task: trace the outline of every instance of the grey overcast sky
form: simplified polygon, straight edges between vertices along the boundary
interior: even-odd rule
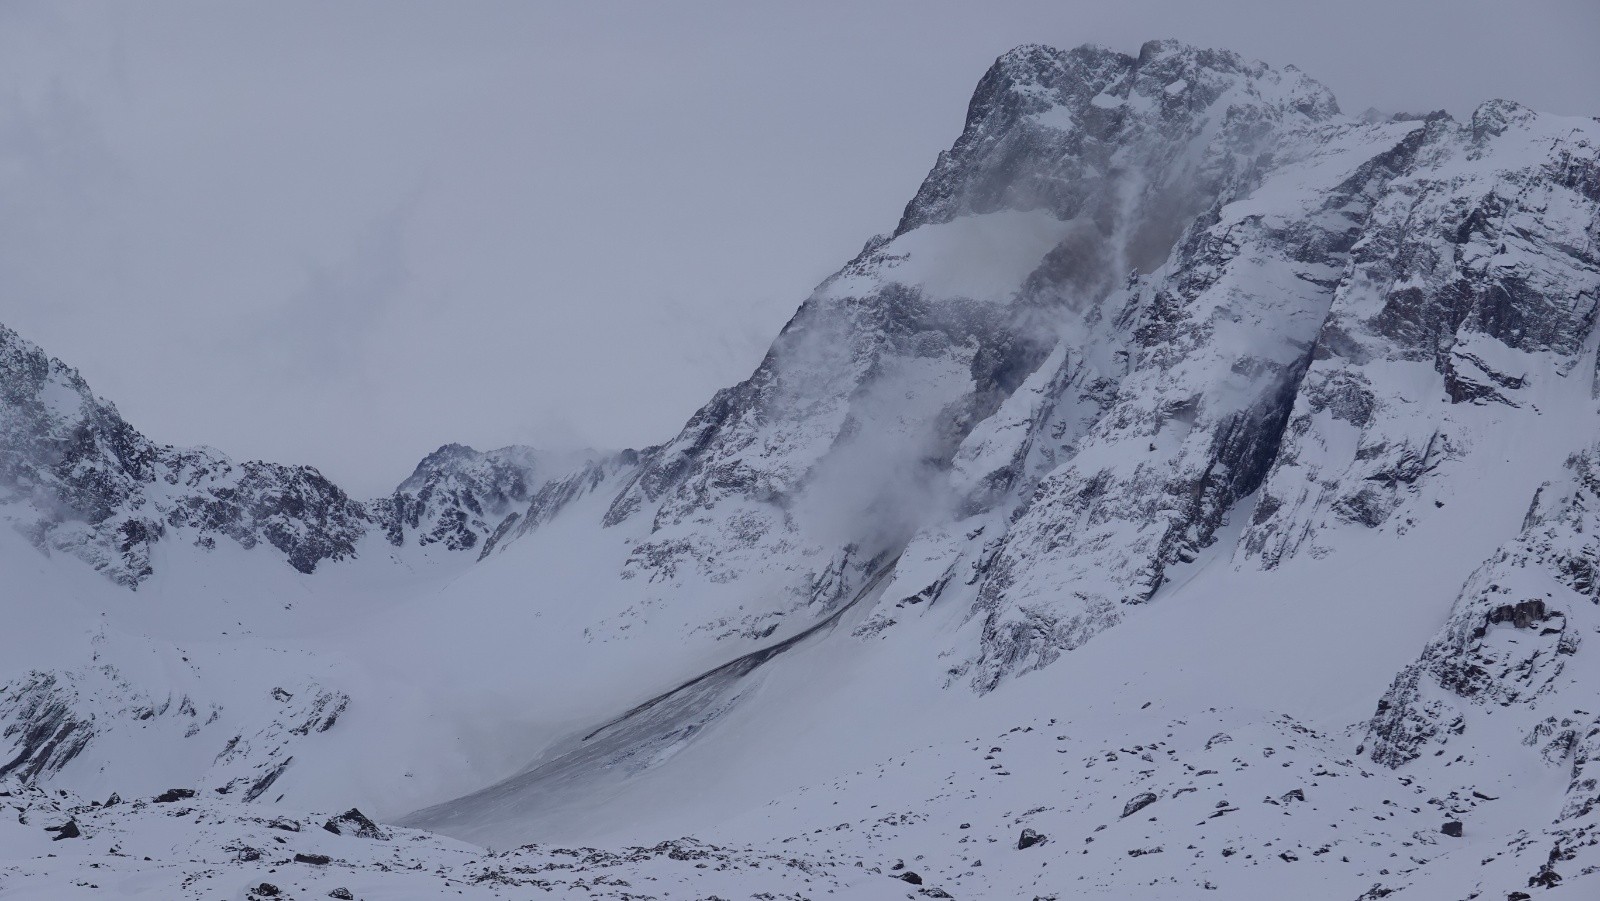
[[[1232,2],[1005,2],[583,3],[485,2],[64,3],[0,1],[0,319],[77,368],[139,428],[161,442],[213,445],[237,456],[314,464],[360,497],[385,492],[439,443],[638,446],[667,439],[713,390],[744,377],[808,290],[894,221],[938,152],[958,134],[971,88],[994,57],[1017,43],[1102,44],[1133,52],[1147,38],[1174,37],[1305,70],[1331,87],[1345,109],[1470,111],[1482,99],[1505,96],[1554,113],[1600,115],[1600,4],[1597,0]]]

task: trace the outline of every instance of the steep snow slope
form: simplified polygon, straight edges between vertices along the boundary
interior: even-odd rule
[[[1287,879],[1312,897],[1587,895],[1597,885],[1592,567],[1600,238],[1600,124],[1489,101],[1471,118],[1350,119],[1305,75],[1171,42],[1151,42],[1134,57],[1099,48],[1018,48],[981,79],[960,138],[938,161],[894,232],[874,239],[803,304],[751,378],[716,395],[672,440],[638,452],[560,460],[525,449],[441,448],[388,498],[358,504],[310,471],[163,447],[134,432],[67,367],[0,330],[0,483],[9,630],[0,640],[0,776],[94,796],[199,788],[208,812],[187,832],[153,807],[79,813],[109,835],[161,822],[152,892],[224,872],[241,894],[260,866],[194,852],[207,836],[260,830],[261,805],[364,810],[504,849],[529,840],[633,846],[691,834],[716,848],[601,854],[568,872],[550,850],[479,859],[441,839],[409,838],[439,882],[390,882],[388,852],[340,863],[381,891],[507,890],[539,884],[619,894],[688,858],[759,875],[725,884],[702,872],[637,894],[695,898],[708,891],[1013,896],[1278,897]],[[0,876],[34,890],[99,861],[26,854]],[[58,803],[22,786],[27,811]]]

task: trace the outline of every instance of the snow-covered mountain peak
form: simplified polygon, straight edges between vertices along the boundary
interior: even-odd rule
[[[896,234],[966,213],[1045,208],[1064,221],[1085,212],[1103,219],[1128,189],[1122,182],[1129,177],[1156,185],[1179,178],[1216,178],[1221,173],[1194,166],[1193,155],[1226,151],[1243,157],[1271,149],[1271,134],[1292,128],[1295,122],[1322,123],[1339,113],[1330,91],[1298,71],[1279,71],[1229,52],[1203,49],[1175,41],[1151,41],[1134,57],[1090,44],[1066,52],[1033,44],[1002,55],[978,83],[961,137],[941,158],[905,211]]]
[[[1157,40],[1135,53],[1028,45],[1004,54],[978,82],[961,135],[937,160],[894,232],[872,242],[806,298],[750,378],[717,393],[662,445],[610,455],[442,446],[388,497],[356,504],[314,471],[150,443],[65,367],[0,329],[0,518],[0,554],[23,628],[0,633],[0,775],[27,780],[14,806],[91,842],[196,811],[253,853],[289,827],[251,813],[259,803],[367,810],[497,845],[547,838],[646,840],[689,833],[716,843],[605,853],[528,849],[476,859],[418,833],[359,830],[404,841],[444,893],[580,884],[596,896],[658,894],[672,861],[713,860],[721,875],[782,865],[847,897],[1055,897],[1070,890],[1132,898],[1275,897],[1290,882],[1324,898],[1589,896],[1600,868],[1595,705],[1600,486],[1600,124],[1490,100],[1463,123],[1442,114],[1348,117],[1315,80],[1220,51]],[[302,853],[250,867],[334,866],[381,881],[405,851],[350,846],[335,830]],[[156,778],[213,793],[191,809],[62,802],[34,786],[157,792]],[[72,557],[140,590],[137,603]],[[759,872],[744,895],[793,884]],[[42,860],[26,878],[44,880],[66,865]]]
[[[390,496],[363,504],[353,499],[314,468],[253,461],[240,463],[211,448],[180,448],[153,442],[123,419],[112,404],[96,396],[78,372],[0,324],[0,515],[44,553],[61,552],[80,558],[118,583],[135,589],[155,572],[158,544],[193,548],[185,553],[209,554],[223,538],[247,550],[262,546],[274,547],[294,569],[310,575],[324,562],[354,559],[368,534],[380,534],[394,547],[439,545],[451,551],[480,551],[495,530],[512,526],[544,487],[615,456],[586,452],[551,454],[514,446],[483,453],[459,444],[446,445],[424,459]]]
[[[424,458],[413,473],[389,496],[368,503],[392,545],[405,546],[409,534],[421,546],[438,543],[451,550],[486,549],[490,537],[504,534],[529,512],[529,506],[541,489],[613,456],[592,451],[554,453],[517,445],[482,452],[463,444],[446,444]]]

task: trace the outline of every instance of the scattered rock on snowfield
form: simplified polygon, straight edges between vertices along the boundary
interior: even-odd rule
[[[353,901],[354,896],[347,888],[341,887],[336,887],[328,893],[328,897],[336,899],[340,899],[340,901]]]
[[[897,874],[895,878],[913,885],[923,885],[923,880],[920,875],[913,871],[907,871]]]
[[[1441,832],[1447,836],[1460,838],[1463,834],[1463,823],[1459,821],[1451,821],[1445,823],[1441,828]]]
[[[344,813],[327,821],[323,827],[326,831],[345,836],[382,840],[387,840],[390,836],[356,808],[352,808]]]
[[[294,860],[297,862],[320,866],[326,866],[331,862],[331,858],[327,855],[314,853],[296,853]]]
[[[195,797],[196,793],[194,789],[178,788],[173,788],[157,796],[152,800],[156,803],[171,803]]]
[[[1031,828],[1027,828],[1022,830],[1017,846],[1018,850],[1023,850],[1047,841],[1047,837]]]

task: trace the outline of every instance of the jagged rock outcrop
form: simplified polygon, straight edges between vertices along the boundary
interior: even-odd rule
[[[0,513],[43,550],[75,554],[119,583],[133,588],[153,573],[149,548],[173,532],[200,546],[212,546],[220,534],[248,548],[263,542],[277,549],[300,572],[312,573],[321,561],[348,558],[368,525],[365,509],[313,469],[255,462],[236,464],[211,448],[183,449],[154,443],[123,420],[114,406],[94,395],[77,371],[50,357],[11,330],[0,325]]]
[[[1429,484],[1464,468],[1483,436],[1531,426],[1545,413],[1587,397],[1591,381],[1579,365],[1587,358],[1600,285],[1600,252],[1595,243],[1600,131],[1593,122],[1539,115],[1509,102],[1495,101],[1481,105],[1467,124],[1434,116],[1428,123],[1412,164],[1389,184],[1366,223],[1322,332],[1284,441],[1243,544],[1244,553],[1270,567],[1297,553],[1324,554],[1341,526],[1409,528],[1419,518],[1444,515],[1431,502],[1442,499]]]
[[[1503,736],[1513,735],[1550,765],[1571,775],[1565,798],[1541,839],[1549,847],[1548,867],[1582,856],[1586,866],[1600,865],[1600,781],[1593,770],[1600,743],[1600,717],[1592,706],[1600,659],[1587,645],[1600,626],[1600,453],[1593,449],[1569,458],[1566,475],[1539,488],[1519,536],[1488,560],[1467,582],[1446,624],[1413,665],[1398,674],[1367,726],[1364,750],[1375,762],[1400,769],[1422,758],[1443,756],[1489,762],[1505,754]]]

